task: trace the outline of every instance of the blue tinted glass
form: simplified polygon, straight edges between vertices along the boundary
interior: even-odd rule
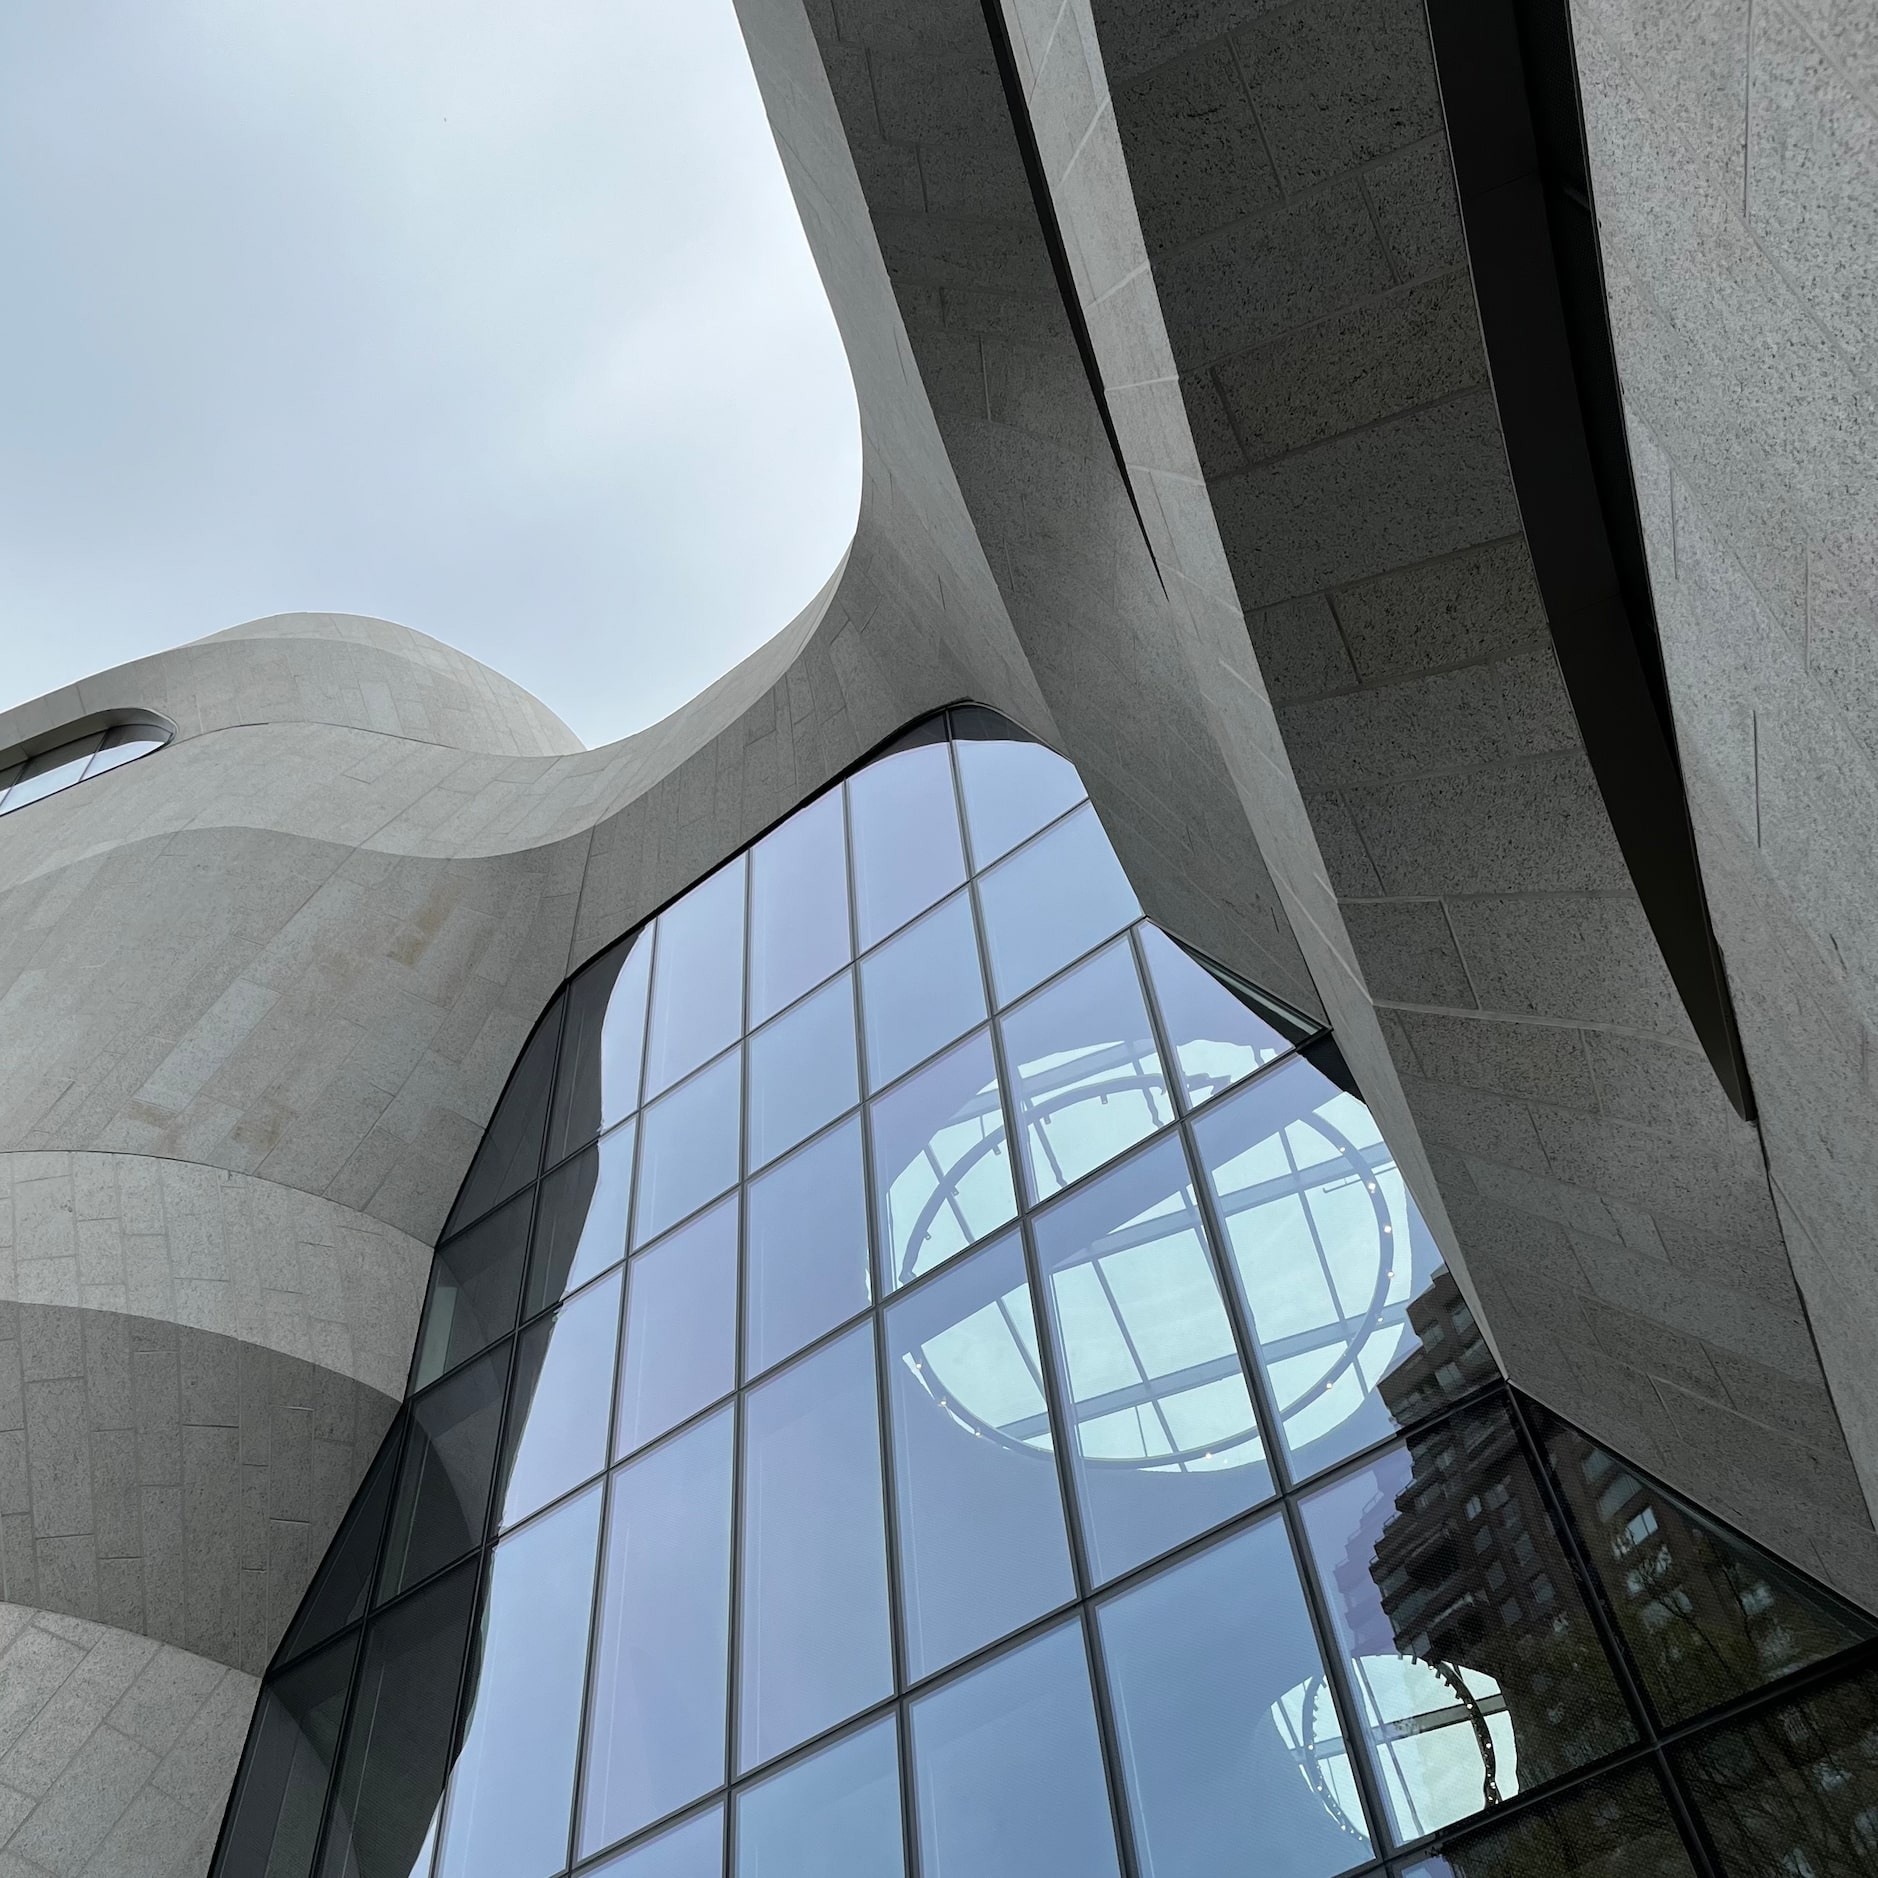
[[[637,1107],[643,1048],[652,941],[650,929],[615,947],[580,974],[570,987],[567,1019],[562,1040],[547,1154],[550,1164],[625,1117]]]
[[[740,1765],[748,1768],[784,1751],[891,1693],[892,1677],[873,1333],[865,1324],[750,1392],[746,1400],[740,1610]]]
[[[994,988],[1000,1005],[1010,1002],[1138,917],[1140,908],[1091,806],[1087,806],[984,876],[979,886]]]
[[[982,973],[968,894],[959,893],[863,961],[862,996],[865,1014],[869,1086],[877,1089],[983,1021],[986,1011]]]
[[[1015,738],[975,739],[961,737],[955,743],[974,867],[981,870],[1083,799],[1085,792],[1073,766],[1041,744]]]
[[[511,1525],[600,1471],[606,1462],[607,1425],[618,1326],[620,1275],[615,1272],[522,1333],[518,1345],[498,1492],[500,1523]]]
[[[948,746],[938,741],[880,758],[848,781],[860,947],[868,949],[963,882],[965,874]]]
[[[853,991],[850,975],[845,974],[751,1037],[749,1045],[749,1163],[752,1168],[763,1166],[856,1104],[859,1095],[855,1045]]]
[[[1015,1084],[1018,1118],[1025,1145],[1026,1175],[1033,1200],[1049,1196],[1174,1119],[1129,943],[1121,940],[1008,1014],[1003,1021],[1006,1061]]]
[[[1305,1029],[1294,1023],[1288,1036],[1150,922],[1137,927],[1162,1023],[1174,1053],[1187,1106],[1195,1106],[1293,1048]]]
[[[983,1031],[875,1101],[870,1108],[877,1227],[887,1287],[903,1283],[1006,1224],[1017,1212],[998,1082],[988,1035]]]
[[[412,1381],[413,1390],[422,1388],[509,1331],[516,1322],[534,1195],[521,1195],[438,1248],[433,1263],[430,1286]]]
[[[623,1457],[729,1392],[735,1381],[737,1205],[733,1197],[632,1259],[627,1275],[625,1351],[620,1373],[616,1452]]]
[[[1257,1349],[1298,1475],[1308,1474],[1387,1435],[1396,1423],[1388,1377],[1422,1349],[1408,1313],[1434,1277],[1441,1257],[1367,1108],[1301,1058],[1272,1072],[1196,1119],[1195,1133],[1228,1236],[1232,1267],[1253,1326]]]
[[[737,1039],[742,1026],[744,927],[744,865],[741,859],[721,869],[660,916],[653,973],[645,1087],[648,1100]]]
[[[726,1738],[725,1714],[730,1601],[733,1411],[727,1407],[613,1475],[582,1799],[580,1846],[584,1855],[627,1836],[723,1783]]]
[[[741,1051],[733,1050],[647,1110],[641,1119],[642,1143],[634,1229],[634,1243],[645,1243],[729,1188],[737,1179],[740,1142]]]
[[[625,1257],[635,1130],[630,1121],[556,1170],[542,1182],[534,1227],[523,1315],[532,1315]]]
[[[452,1776],[437,1878],[548,1878],[565,1868],[601,1497],[597,1487],[498,1545],[492,1554],[476,1664],[469,1684],[468,1721]]]
[[[1367,1859],[1371,1851],[1360,1801],[1282,1519],[1274,1517],[1143,1584],[1099,1611],[1100,1637],[1142,1871],[1154,1878],[1203,1878],[1243,1868],[1276,1878],[1323,1878]]]
[[[895,1725],[889,1717],[812,1754],[772,1777],[743,1790],[736,1800],[736,1878],[895,1878],[904,1871]]]
[[[1063,1385],[1077,1421],[1072,1455],[1091,1570],[1101,1582],[1257,1503],[1272,1487],[1247,1388],[1179,1144],[1171,1139],[1157,1144],[1039,1216],[1035,1231]]]
[[[859,1117],[851,1119],[751,1183],[747,1190],[749,1306],[747,1328],[746,1374],[758,1374],[865,1307],[871,1296]]]
[[[721,1804],[592,1869],[583,1878],[722,1878],[723,1856],[723,1814]]]
[[[1073,1621],[927,1695],[910,1708],[922,1878],[1113,1878],[1119,1869],[1080,1624]]]
[[[848,962],[851,952],[841,790],[835,789],[794,815],[751,851],[750,1022],[755,1025],[786,1006]]]
[[[1032,1310],[1019,1242],[1013,1235],[960,1263],[891,1307],[886,1318],[901,1578],[908,1675],[922,1678],[1073,1597],[1074,1589]]]
[[[564,998],[557,998],[531,1035],[492,1116],[445,1228],[445,1237],[479,1217],[535,1178],[540,1171]]]
[[[510,1354],[507,1344],[470,1364],[413,1401],[378,1586],[381,1600],[416,1582],[468,1551],[483,1538]]]

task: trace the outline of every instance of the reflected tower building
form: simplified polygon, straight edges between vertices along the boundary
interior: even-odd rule
[[[1843,13],[1774,1],[1698,24],[1620,5],[1126,0],[736,0],[758,82],[853,367],[865,456],[855,541],[812,605],[734,671],[656,727],[594,751],[501,675],[388,622],[303,613],[250,623],[0,714],[0,1827],[0,1871],[28,1878],[1224,1878],[1852,1878],[1878,1868],[1878,1419],[1871,908],[1862,663],[1871,633],[1863,253],[1869,62]]]

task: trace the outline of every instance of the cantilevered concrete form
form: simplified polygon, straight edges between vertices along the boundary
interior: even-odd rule
[[[864,438],[856,540],[814,605],[743,665],[656,728],[592,753],[508,681],[421,635],[375,620],[288,614],[140,661],[0,716],[0,773],[79,726],[149,713],[177,730],[158,753],[0,821],[0,1868],[24,1873],[199,1872],[208,1860],[256,1684],[402,1392],[431,1247],[526,1033],[561,979],[914,719],[961,699],[992,705],[1076,762],[1149,916],[1305,1013],[1326,1019],[1512,1381],[1868,1608],[1878,1607],[1878,858],[1878,62],[1859,8],[1794,0],[1538,5],[1293,0],[737,0],[760,86],[852,362]],[[1560,317],[1554,422],[1515,392],[1497,288],[1522,225]],[[1631,684],[1661,746],[1658,769],[1626,770],[1605,704]],[[1577,501],[1610,591],[1567,592],[1556,518]],[[1513,130],[1463,110],[1478,68],[1513,57]],[[1491,165],[1526,137],[1539,220],[1494,219],[1529,171]]]

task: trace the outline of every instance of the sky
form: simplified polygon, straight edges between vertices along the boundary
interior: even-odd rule
[[[658,720],[782,627],[829,575],[852,534],[860,489],[858,428],[849,372],[777,158],[729,0],[63,0],[0,9],[0,710],[103,668],[263,615],[297,610],[369,613],[419,628],[486,661],[533,691],[594,746]]]

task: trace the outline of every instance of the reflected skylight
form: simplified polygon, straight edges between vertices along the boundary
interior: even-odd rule
[[[122,724],[63,741],[37,755],[0,765],[0,815],[9,814],[163,748],[171,739],[172,731],[152,723]]]

